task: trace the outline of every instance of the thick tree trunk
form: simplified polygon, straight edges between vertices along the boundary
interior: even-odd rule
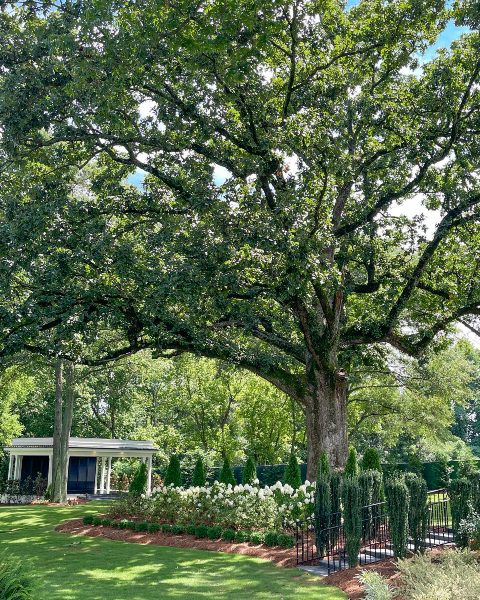
[[[65,402],[63,402],[63,362],[59,359],[56,364],[56,394],[53,451],[53,464],[52,497],[55,502],[65,503],[67,499],[68,457],[68,449],[73,416],[73,410],[75,393],[74,386],[74,366],[72,362],[67,362],[65,368]]]
[[[60,465],[61,457],[61,441],[63,421],[63,359],[57,358],[55,365],[55,411],[53,435],[52,477],[52,501],[59,502],[59,491],[61,488],[62,482]]]
[[[315,378],[314,393],[306,399],[306,421],[308,453],[307,458],[307,480],[316,481],[319,458],[322,452],[326,451],[333,469],[343,468],[347,459],[348,449],[346,414],[346,397],[347,385],[345,372],[339,369],[333,376],[327,377],[317,373]]]

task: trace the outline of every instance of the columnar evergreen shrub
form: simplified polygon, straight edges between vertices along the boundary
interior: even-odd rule
[[[373,480],[372,483],[372,503],[374,504],[382,502],[385,500],[384,488],[383,483],[383,472],[375,470],[370,470],[369,472]]]
[[[390,524],[390,529],[394,554],[394,559],[403,558],[406,556],[408,540],[408,524],[409,496],[408,489],[402,476],[395,476],[387,480],[385,487],[387,508]]]
[[[236,482],[231,465],[228,457],[225,457],[220,475],[219,481],[225,484],[235,486]]]
[[[253,459],[250,455],[247,459],[243,472],[242,483],[245,484],[250,484],[257,479],[256,466]]]
[[[425,541],[428,518],[428,493],[426,481],[421,477],[414,473],[407,473],[404,478],[409,494],[408,528],[410,537],[412,538],[415,552],[424,551],[425,547]]]
[[[372,509],[370,505],[372,504],[373,486],[374,478],[372,474],[373,472],[369,470],[361,472],[358,478],[360,490],[360,503],[362,508],[361,512],[362,520],[362,535],[364,540],[368,539],[372,530]]]
[[[136,472],[129,487],[129,494],[135,497],[139,497],[146,492],[147,484],[147,466],[145,463],[141,463]]]
[[[324,451],[321,452],[318,468],[318,473],[317,477],[321,475],[326,475],[329,479],[331,474],[331,469],[327,453]]]
[[[315,527],[317,551],[320,556],[324,556],[328,539],[328,529],[331,525],[329,521],[331,512],[331,495],[330,478],[327,473],[319,472],[317,479],[315,493],[315,507],[314,511],[315,519]]]
[[[288,464],[285,470],[284,479],[284,484],[289,484],[292,488],[297,489],[301,486],[301,474],[299,465],[296,457],[293,451],[290,455]]]
[[[376,448],[367,448],[364,453],[362,459],[361,464],[362,470],[366,471],[371,470],[382,472],[382,470],[380,458],[380,454]]]
[[[333,547],[336,545],[338,537],[338,530],[334,528],[339,526],[341,522],[341,501],[343,477],[341,472],[333,471],[330,478],[331,502],[331,511],[332,515],[330,519],[332,529],[330,536],[330,542]]]
[[[203,487],[206,483],[206,477],[203,462],[201,457],[198,457],[195,465],[193,474],[192,479],[192,485],[195,487]]]
[[[181,475],[181,465],[178,456],[172,455],[170,459],[165,478],[165,485],[172,485],[175,487],[180,487],[182,478]]]
[[[349,567],[354,567],[358,565],[358,556],[361,545],[362,531],[361,508],[361,492],[358,477],[345,477],[343,483],[342,489],[344,526],[345,536],[345,548],[347,555]]]
[[[355,448],[351,448],[349,452],[347,460],[344,471],[344,477],[354,477],[358,476],[359,470],[357,457],[357,453]]]
[[[460,546],[465,546],[468,542],[459,530],[460,522],[464,519],[468,518],[471,508],[471,504],[473,489],[473,485],[472,481],[466,478],[460,478],[451,480],[448,492],[450,502],[452,521],[452,527],[453,529],[455,542]]]

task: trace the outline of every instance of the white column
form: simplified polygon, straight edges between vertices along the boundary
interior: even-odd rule
[[[105,457],[102,457],[102,467],[101,474],[100,489],[100,493],[103,494],[105,493],[105,487],[106,467],[106,462]]]
[[[52,484],[53,474],[53,456],[51,453],[49,456],[49,463],[47,481],[47,486],[49,486]]]
[[[112,461],[112,457],[108,457],[107,470],[107,474],[106,493],[110,495],[111,485],[111,481]]]
[[[96,457],[96,466],[95,475],[94,490],[94,494],[96,495],[98,491],[98,471],[99,457]]]
[[[13,478],[14,457],[13,454],[10,453],[9,460],[8,475],[7,479],[10,480]]]
[[[151,496],[152,484],[152,456],[148,456],[147,466],[147,496]]]
[[[16,480],[20,480],[21,476],[21,474],[22,456],[18,455],[17,454],[15,464],[14,479]]]

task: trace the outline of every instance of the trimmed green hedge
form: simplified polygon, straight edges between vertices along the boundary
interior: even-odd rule
[[[174,524],[162,523],[164,524],[126,520],[128,519],[116,520],[106,519],[96,515],[85,515],[83,519],[83,524],[98,526],[102,525],[109,526],[121,529],[129,529],[140,532],[156,533],[160,531],[165,533],[180,534],[186,533],[190,535],[194,535],[201,539],[207,538],[211,540],[221,540],[240,543],[245,542],[250,542],[254,544],[264,544],[271,547],[278,546],[285,548],[292,548],[294,545],[294,539],[292,535],[286,533],[271,531],[265,533],[259,532],[241,531],[236,531],[232,529],[223,529],[218,526]]]

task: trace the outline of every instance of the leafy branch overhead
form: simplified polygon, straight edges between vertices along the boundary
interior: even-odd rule
[[[47,353],[62,344],[66,355],[81,355],[86,362],[101,362],[148,347],[162,357],[187,352],[228,360],[259,374],[307,407],[336,380],[337,391],[343,387],[352,353],[365,344],[385,343],[416,356],[459,320],[474,328],[480,309],[479,262],[480,182],[480,39],[469,4],[448,8],[440,0],[363,0],[351,8],[338,1],[177,2],[88,0],[42,9],[42,3],[15,3],[1,15],[2,59],[0,70],[0,118],[2,129],[1,253],[4,257],[0,281],[5,293],[0,309],[3,354],[24,348]],[[472,30],[427,61],[423,52],[434,43],[450,17],[471,26]],[[113,331],[110,345],[95,357],[84,348],[95,340],[99,329]],[[130,183],[142,173],[143,186]]]

